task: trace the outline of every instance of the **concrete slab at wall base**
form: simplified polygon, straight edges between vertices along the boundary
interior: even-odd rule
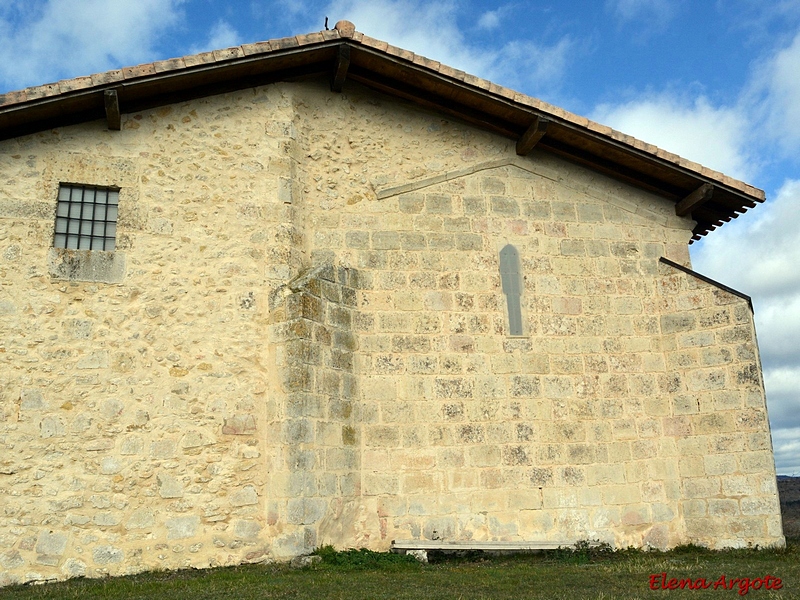
[[[784,544],[753,315],[746,300],[658,261],[662,256],[688,267],[693,221],[675,216],[674,203],[536,150],[517,158],[514,142],[350,84],[337,95],[323,79],[263,86],[125,114],[119,131],[108,131],[104,122],[79,124],[0,142],[0,503],[0,584],[290,559],[326,544],[388,551],[392,540],[508,542],[594,539],[619,547],[667,548],[691,542],[716,548]],[[116,251],[108,254],[53,250],[54,207],[61,181],[120,189]],[[498,253],[509,244],[519,252],[522,335],[509,335]]]

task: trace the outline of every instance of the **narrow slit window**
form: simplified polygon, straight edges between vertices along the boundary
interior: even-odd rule
[[[520,298],[522,293],[522,279],[518,252],[515,246],[508,244],[500,252],[500,268],[502,291],[506,297],[508,316],[509,335],[523,335],[521,308]]]
[[[111,251],[115,249],[117,215],[118,211],[119,193],[117,189],[62,184],[59,189],[54,238],[54,247],[81,250],[98,250]]]

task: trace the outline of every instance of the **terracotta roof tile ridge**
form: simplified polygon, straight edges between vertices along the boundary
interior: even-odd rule
[[[307,46],[342,39],[367,47],[435,72],[440,75],[500,97],[542,113],[544,117],[554,118],[639,151],[646,153],[752,196],[756,200],[765,198],[764,192],[758,188],[626,134],[538,99],[398,47],[356,31],[354,25],[347,21],[339,21],[333,29],[251,43],[133,66],[26,88],[0,95],[0,107],[10,107],[32,101],[144,78],[183,71],[198,67],[269,54],[283,49]]]
[[[181,71],[195,66],[222,63],[230,60],[270,53],[281,49],[315,44],[342,38],[336,29],[274,39],[215,50],[134,65],[97,73],[10,91],[0,95],[0,107],[24,103],[28,101],[57,96],[73,92],[152,75]]]

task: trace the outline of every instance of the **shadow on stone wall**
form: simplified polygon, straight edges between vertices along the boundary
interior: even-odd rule
[[[282,420],[279,426],[282,463],[285,485],[268,490],[278,507],[285,530],[274,542],[275,555],[295,555],[307,552],[324,543],[344,544],[353,537],[355,500],[361,493],[360,453],[361,431],[357,408],[358,386],[355,371],[357,291],[362,285],[361,276],[357,270],[323,265],[302,274],[276,293],[271,333],[284,401]]]

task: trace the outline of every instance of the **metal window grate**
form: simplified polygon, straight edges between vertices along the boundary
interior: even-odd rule
[[[54,238],[54,247],[72,249],[101,250],[109,251],[115,249],[116,225],[118,213],[119,190],[86,186],[78,186],[61,184],[59,191]]]

